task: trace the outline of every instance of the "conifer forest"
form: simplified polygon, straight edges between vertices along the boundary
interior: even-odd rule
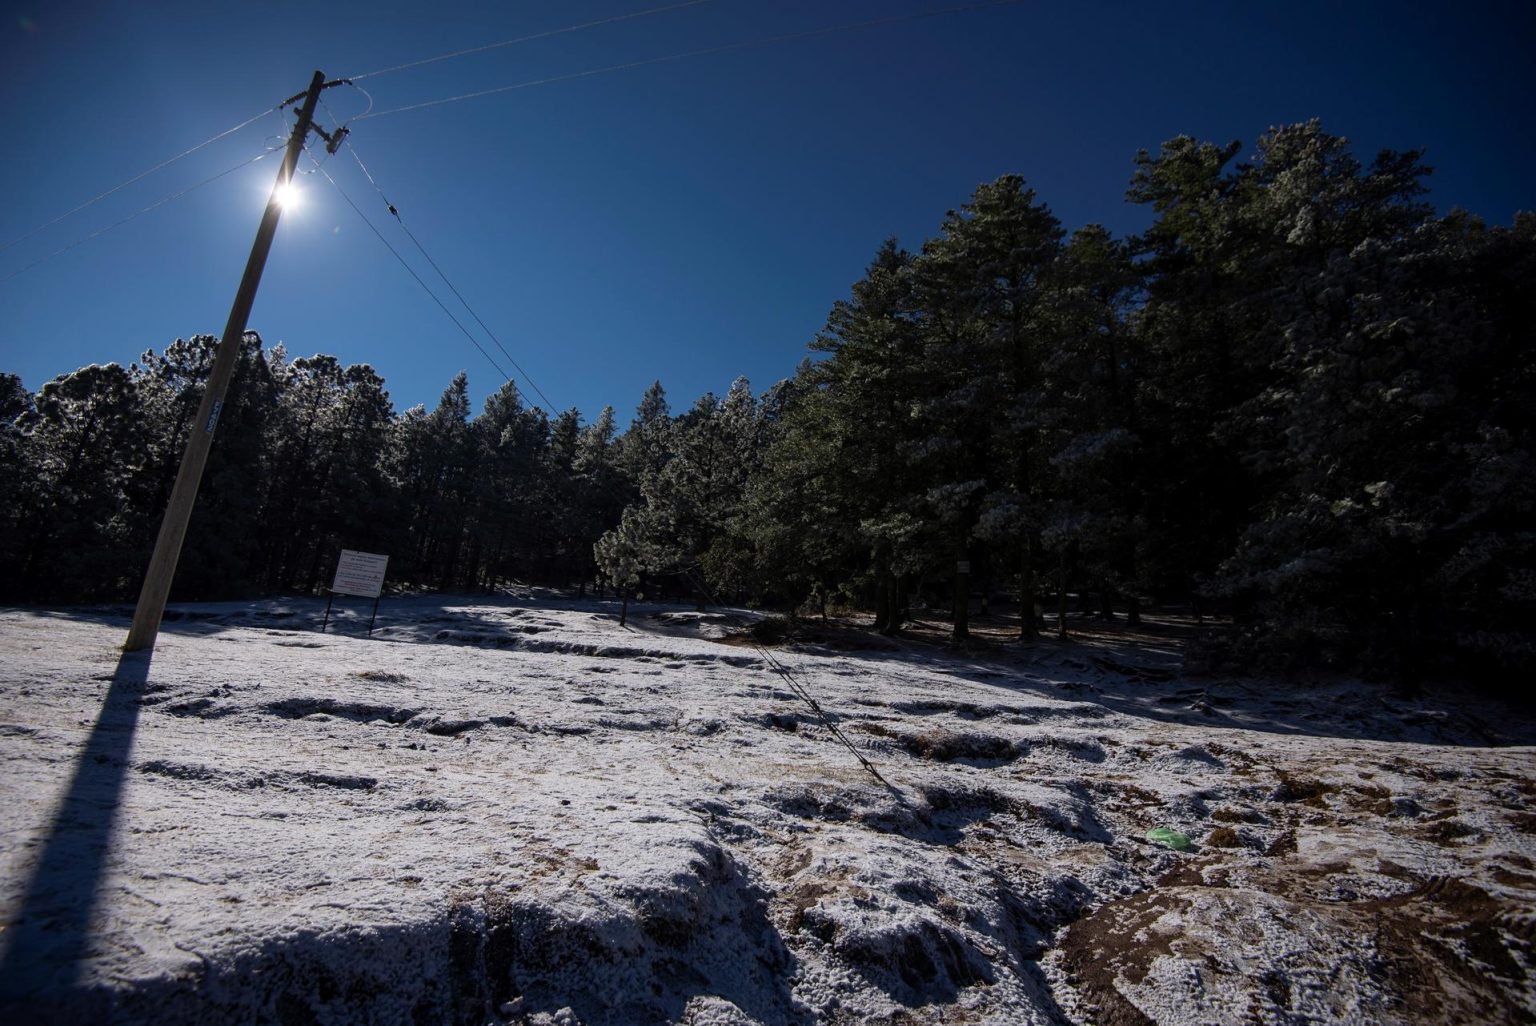
[[[323,591],[342,547],[390,554],[391,586],[462,591],[529,583],[596,592],[753,604],[803,615],[845,609],[892,633],[918,610],[964,636],[969,610],[1016,611],[1022,636],[1067,627],[1066,614],[1136,620],[1146,605],[1190,607],[1211,625],[1194,654],[1210,668],[1340,669],[1409,681],[1421,676],[1506,681],[1536,670],[1536,348],[1536,215],[1501,227],[1424,201],[1427,167],[1417,151],[1385,151],[1367,160],[1315,122],[1272,129],[1247,147],[1178,137],[1136,157],[1127,198],[1147,210],[1148,228],[1123,239],[1094,224],[1070,230],[1018,175],[982,184],[915,249],[872,238],[868,270],[832,308],[798,370],[762,391],[740,378],[724,392],[679,403],[654,384],[633,414],[546,413],[510,382],[473,411],[464,373],[450,380],[435,408],[394,409],[384,380],[368,365],[293,354],[247,334],[177,574],[173,599],[202,600]],[[146,352],[134,365],[88,365],[29,392],[16,375],[0,376],[0,602],[131,602],[136,595],[218,340],[201,334]]]

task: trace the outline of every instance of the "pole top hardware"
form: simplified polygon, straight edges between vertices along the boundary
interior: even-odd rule
[[[326,150],[328,154],[334,155],[350,131],[349,127],[343,126],[339,127],[334,133],[329,133],[316,122],[312,127],[326,141]]]
[[[309,90],[305,90],[294,95],[288,98],[278,105],[278,109],[284,108],[304,99]],[[338,78],[323,82],[321,89],[326,89],[340,85],[353,85],[352,80],[347,78]]]

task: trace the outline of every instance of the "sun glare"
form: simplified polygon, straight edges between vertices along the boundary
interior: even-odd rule
[[[273,194],[275,201],[286,211],[295,210],[300,205],[301,195],[296,185],[291,181],[276,188]]]

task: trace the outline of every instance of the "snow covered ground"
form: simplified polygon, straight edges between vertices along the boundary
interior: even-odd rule
[[[1499,706],[1401,699],[1377,688],[1336,682],[1286,690],[1254,681],[1181,679],[1177,645],[1166,636],[956,651],[837,629],[775,650],[891,785],[869,775],[750,646],[728,642],[721,616],[642,606],[623,630],[609,606],[543,597],[497,601],[432,597],[385,600],[373,639],[363,638],[367,607],[341,610],[339,633],[317,634],[321,606],[308,601],[175,607],[152,660],[119,656],[126,610],[0,611],[0,1020],[82,1022],[690,1024],[889,1023],[1324,1023],[1529,1022],[1536,1018],[1536,726]],[[1177,853],[1144,839],[1158,825],[1190,835],[1194,849]]]

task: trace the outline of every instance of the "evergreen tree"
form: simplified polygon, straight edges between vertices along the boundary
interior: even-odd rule
[[[912,578],[924,568],[932,533],[925,520],[923,483],[917,472],[922,449],[929,443],[921,422],[922,402],[929,393],[910,254],[887,239],[848,300],[838,301],[810,348],[826,358],[803,365],[792,397],[784,409],[784,428],[767,459],[771,484],[758,496],[757,509],[771,521],[760,546],[782,550],[785,541],[800,538],[804,567],[787,581],[799,598],[847,588],[873,595],[877,629],[891,634],[899,629],[904,597]]]
[[[408,411],[397,427],[395,476],[400,483],[411,543],[407,558],[407,578],[444,587],[454,582],[462,544],[475,453],[468,426],[470,412],[466,375],[461,371],[446,389],[432,413],[419,406]]]
[[[22,584],[24,579],[22,572],[24,521],[30,496],[25,484],[31,475],[31,467],[34,456],[30,449],[31,437],[22,429],[23,422],[30,422],[35,414],[33,397],[16,374],[0,374],[0,582],[0,598],[13,600],[23,596]]]
[[[607,580],[611,582],[621,598],[620,627],[627,625],[628,603],[642,579],[642,575],[653,570],[660,561],[651,540],[656,530],[646,522],[647,512],[643,507],[630,507],[624,511],[619,525],[602,535],[595,546],[595,561]]]
[[[502,579],[546,565],[556,537],[551,524],[553,497],[549,479],[550,425],[544,410],[524,406],[516,385],[509,381],[486,400],[484,411],[469,427],[475,454],[473,479],[470,485],[474,499],[474,519],[464,573],[464,583],[492,589]]]
[[[599,569],[592,548],[604,533],[618,525],[632,489],[621,464],[613,408],[609,406],[603,409],[596,421],[580,430],[573,467],[574,472],[572,529],[574,552],[579,559],[577,579],[584,585]]]
[[[127,543],[132,532],[125,497],[127,484],[141,473],[146,460],[148,441],[132,376],[120,364],[91,365],[46,383],[35,397],[35,408],[22,414],[19,424],[26,436],[27,476],[21,487],[19,592],[45,601],[66,601],[117,596],[127,591],[140,569]]]
[[[262,591],[269,518],[263,483],[273,471],[269,461],[271,422],[277,406],[276,389],[258,334],[246,333],[226,394],[181,554],[171,594],[174,599],[206,600],[241,597]],[[165,506],[153,508],[147,522],[152,532],[158,530]],[[152,548],[141,549],[145,567]],[[176,452],[177,467],[182,455]]]
[[[1046,363],[1058,339],[1050,318],[1053,276],[1063,233],[1059,222],[1017,175],[979,186],[970,202],[947,216],[937,237],[927,243],[916,266],[930,374],[937,391],[925,408],[929,440],[923,455],[931,465],[929,519],[950,535],[952,559],[962,566],[983,555],[976,544],[981,537],[993,541],[1019,567],[1019,593],[1024,633],[1032,634],[1044,504],[1049,494],[1046,457],[1050,445]],[[964,638],[970,586],[967,573],[956,572],[954,636]]]

